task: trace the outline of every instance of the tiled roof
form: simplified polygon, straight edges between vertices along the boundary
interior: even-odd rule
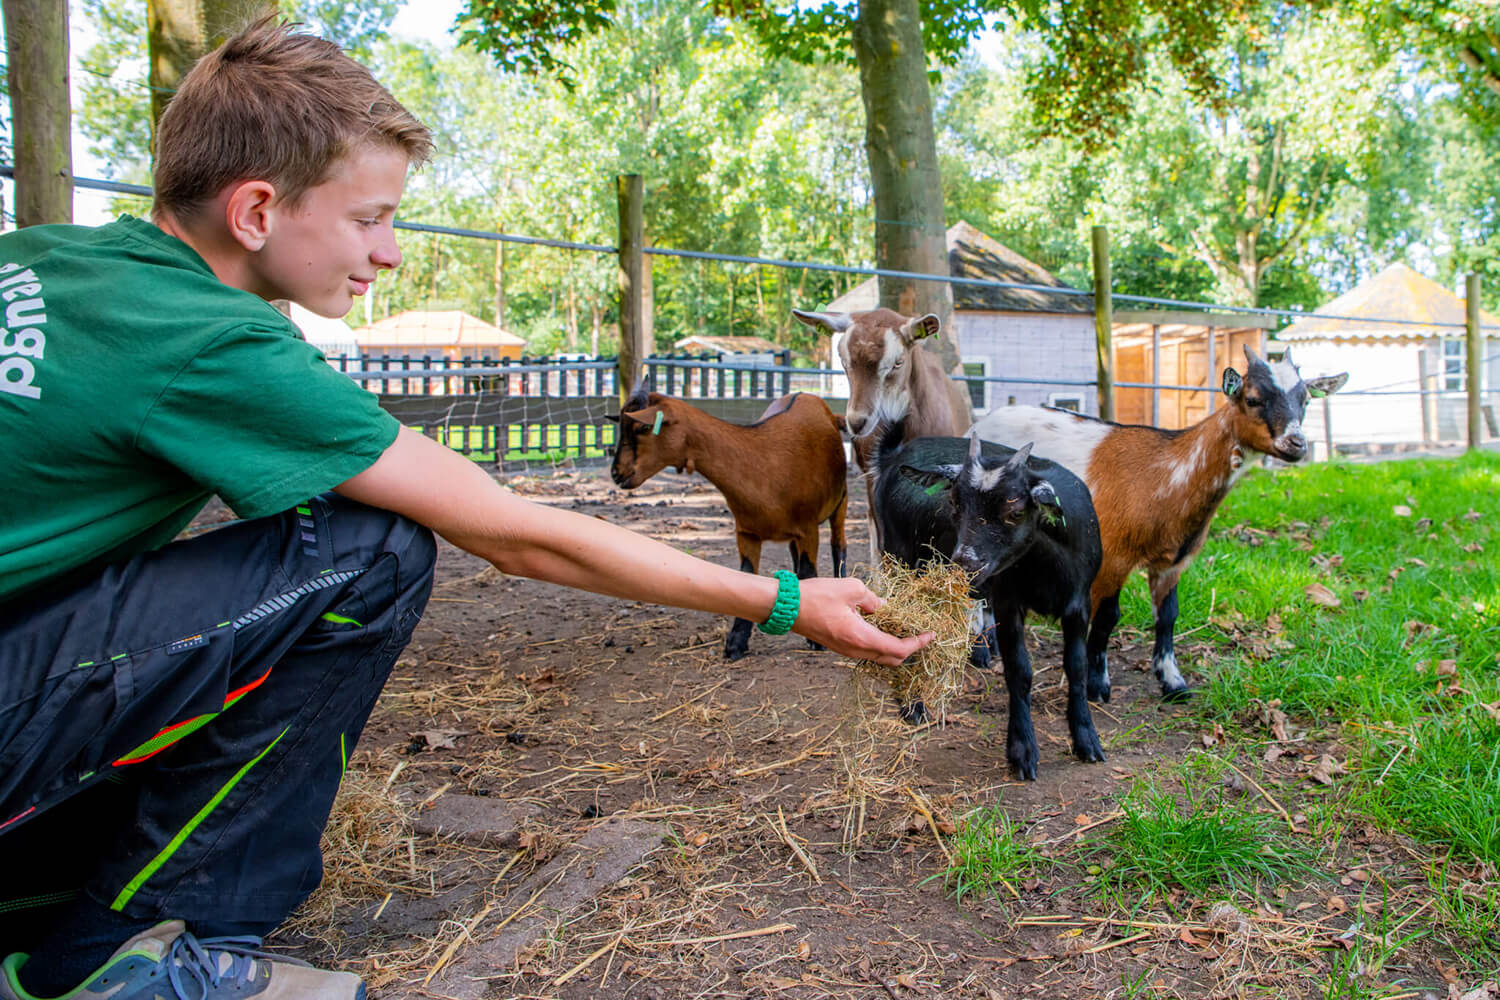
[[[949,228],[946,235],[950,274],[955,277],[974,278],[1063,289],[1069,288],[1043,267],[1017,253],[968,223],[960,221]],[[1094,310],[1093,296],[962,284],[953,284],[954,310],[1056,313],[1093,315]],[[877,279],[872,277],[832,302],[827,308],[831,311],[851,312],[872,309],[878,305]]]
[[[455,346],[465,348],[504,346],[525,346],[524,339],[460,310],[440,311],[405,311],[353,331],[353,338],[362,346],[439,347]]]
[[[1339,339],[1406,339],[1439,336],[1462,336],[1465,319],[1465,302],[1454,293],[1402,263],[1394,263],[1349,291],[1317,308],[1315,312],[1352,317],[1348,319],[1309,318],[1296,321],[1275,336],[1281,341],[1297,341]],[[1496,317],[1481,310],[1480,323],[1486,326],[1500,324]],[[1431,325],[1427,326],[1408,323],[1379,323],[1378,319],[1396,319]]]

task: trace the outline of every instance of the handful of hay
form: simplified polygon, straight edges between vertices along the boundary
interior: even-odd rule
[[[920,699],[935,718],[942,719],[948,702],[959,693],[972,642],[969,627],[971,601],[969,576],[962,568],[945,560],[932,559],[920,571],[911,568],[886,555],[870,587],[888,602],[865,619],[885,631],[903,637],[933,631],[936,638],[901,665],[890,667],[868,660],[855,661],[855,671],[888,683],[901,705],[908,705]]]

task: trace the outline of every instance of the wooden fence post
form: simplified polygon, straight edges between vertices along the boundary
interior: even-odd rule
[[[641,363],[647,352],[644,335],[643,181],[639,174],[629,174],[616,177],[619,216],[618,273],[620,300],[620,342],[618,360],[619,379],[617,388],[621,404],[627,399],[639,378]]]
[[[1479,449],[1482,439],[1481,408],[1482,362],[1480,320],[1480,301],[1481,281],[1479,273],[1469,273],[1466,280],[1466,325],[1467,329],[1466,372],[1468,450]]]
[[[1113,369],[1111,271],[1107,227],[1095,224],[1092,229],[1093,286],[1095,305],[1095,316],[1099,415],[1105,420],[1113,420],[1115,415]]]
[[[2,0],[12,127],[11,155],[14,162],[15,200],[14,208],[17,227],[73,221],[73,171],[71,157],[68,4],[51,0]]]

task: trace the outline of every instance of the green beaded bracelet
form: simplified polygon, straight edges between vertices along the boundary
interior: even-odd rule
[[[775,603],[768,619],[757,627],[766,634],[777,635],[784,634],[790,630],[797,617],[800,603],[800,589],[798,579],[794,573],[786,570],[779,570],[774,574],[778,581],[778,589]]]

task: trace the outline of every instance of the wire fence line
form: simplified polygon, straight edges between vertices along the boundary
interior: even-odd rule
[[[944,282],[950,284],[1076,297],[1092,297],[1093,291],[1063,286],[1023,283],[891,269],[648,246],[641,248],[646,255],[845,274]],[[1117,301],[1174,308],[1295,319],[1319,319],[1383,325],[1465,329],[1465,323],[1432,322],[1394,317],[1363,317],[1313,311],[1232,305],[1112,292],[1110,297]],[[397,219],[395,229],[579,252],[618,254],[617,246],[562,240]],[[150,186],[76,177],[71,181],[75,187],[146,197],[153,196]],[[0,164],[0,177],[14,177],[10,164]],[[1480,329],[1500,330],[1498,326],[1485,324]]]
[[[408,422],[428,429],[468,453],[483,451],[502,461],[511,454],[552,456],[573,451],[584,457],[613,441],[606,419],[621,393],[617,359],[496,361],[491,359],[369,357],[337,367],[382,396],[382,402]],[[849,388],[843,371],[835,368],[797,368],[784,351],[778,364],[749,365],[720,359],[647,357],[644,370],[657,376],[657,389],[697,400],[727,419],[753,420],[765,399],[792,391],[816,392],[841,411]],[[1444,354],[1436,371],[1412,378],[1341,392],[1335,412],[1347,406],[1355,409],[1341,419],[1351,429],[1378,415],[1382,398],[1403,396],[1420,400],[1422,441],[1450,438],[1463,420],[1455,405],[1469,362],[1447,369],[1453,358]],[[1093,291],[1058,286],[661,247],[639,247],[641,254],[723,263],[887,277],[1088,298]],[[1109,300],[1185,310],[1416,327],[1434,332],[1420,339],[1443,336],[1442,330],[1465,330],[1465,323],[1438,323],[1394,317],[1368,318],[1325,312],[1248,307],[1111,292]],[[1048,376],[1029,372],[1002,373],[984,370],[951,376],[968,386],[977,411],[992,406],[988,386],[1048,386],[1062,391],[1045,394],[1047,401],[1082,409],[1091,390],[1099,391],[1109,377],[1102,369],[1098,378]],[[1219,387],[1212,369],[1199,384],[1182,384],[1168,380],[1108,381],[1116,388],[1151,392],[1148,422],[1157,423],[1162,393],[1176,393],[1182,412],[1213,413]],[[614,246],[400,220],[394,226],[406,231],[598,254],[620,254]],[[78,177],[76,187],[142,197],[152,196],[148,186]],[[1329,453],[1335,444],[1327,400],[1321,406]],[[1493,437],[1495,407],[1479,400]],[[1483,372],[1500,354],[1491,354],[1475,366]],[[13,176],[9,167],[0,163],[0,176]]]

